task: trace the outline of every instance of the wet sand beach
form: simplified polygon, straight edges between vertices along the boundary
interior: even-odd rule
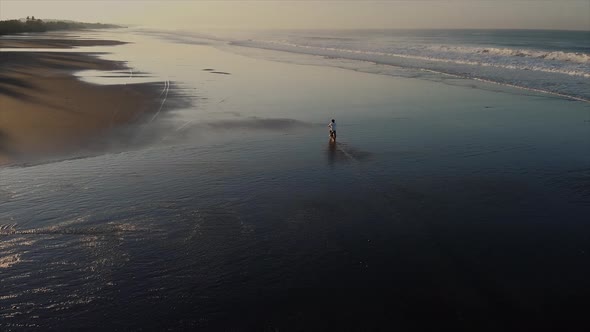
[[[28,52],[13,52],[5,51],[0,53],[0,165],[16,162],[37,160],[48,156],[100,149],[101,137],[108,137],[110,130],[139,121],[142,115],[151,112],[157,111],[160,105],[159,97],[163,87],[158,84],[135,84],[102,86],[83,82],[73,75],[78,70],[127,70],[123,62],[100,59],[92,54],[84,53],[49,52],[38,51]],[[119,41],[80,39],[16,39],[2,38],[0,42],[0,48],[45,48],[85,46],[121,45]]]

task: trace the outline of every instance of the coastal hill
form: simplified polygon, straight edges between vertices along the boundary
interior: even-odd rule
[[[60,20],[45,20],[37,19],[33,16],[25,19],[17,20],[6,20],[0,21],[0,35],[5,35],[9,34],[33,32],[41,32],[61,30],[74,30],[93,29],[116,28],[123,28],[121,26],[110,24],[92,23],[88,23]]]

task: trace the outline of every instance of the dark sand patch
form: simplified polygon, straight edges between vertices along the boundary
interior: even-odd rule
[[[167,85],[168,92],[165,107],[162,100],[163,83],[152,83],[117,85],[96,85],[80,81],[72,75],[75,71],[88,69],[101,70],[127,70],[125,63],[100,59],[87,53],[19,52],[1,52],[0,60],[0,165],[12,163],[37,162],[47,159],[74,154],[81,151],[92,154],[110,147],[115,138],[119,147],[132,140],[134,128],[130,125],[153,120],[153,113],[166,110],[178,106],[173,96],[175,92]],[[94,41],[100,45],[102,41]]]
[[[75,39],[56,39],[34,38],[30,39],[5,37],[0,39],[0,48],[70,48],[88,46],[110,46],[127,44],[127,42],[112,40]]]

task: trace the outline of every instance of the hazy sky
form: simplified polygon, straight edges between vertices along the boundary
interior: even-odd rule
[[[204,28],[336,28],[501,28],[590,30],[590,0],[447,0],[365,1],[361,0],[337,1],[295,1],[277,0],[255,1],[216,1],[186,0],[182,1],[106,0],[97,1],[89,0],[64,0],[60,1],[44,0],[0,0],[0,19],[22,18],[31,15],[41,18],[57,18],[96,22],[107,22],[183,29]]]

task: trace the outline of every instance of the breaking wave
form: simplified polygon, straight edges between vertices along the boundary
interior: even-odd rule
[[[329,47],[322,47],[275,41],[252,41],[234,41],[233,45],[303,53],[315,55],[332,56],[339,54],[351,60],[350,55],[356,55],[353,59],[386,64],[394,64],[383,61],[383,57],[408,59],[473,66],[492,67],[515,70],[526,70],[569,75],[590,78],[590,68],[571,68],[552,65],[545,65],[533,62],[529,63],[505,59],[495,59],[491,57],[480,57],[476,59],[472,57],[453,57],[449,54],[435,53],[430,55],[425,51],[423,55],[413,54],[407,50],[395,53],[391,52],[371,51]],[[567,61],[585,64],[590,64],[590,55],[581,53],[549,52],[540,52],[520,50],[479,48],[449,47],[442,46],[438,49],[457,53],[487,55],[494,55],[506,57],[532,57],[541,59]]]
[[[442,45],[437,47],[432,47],[433,50],[438,50],[468,54],[491,55],[514,57],[526,57],[557,61],[565,61],[584,64],[590,63],[590,54],[578,52],[549,51],[522,49],[501,48],[469,47],[455,47]]]
[[[382,42],[368,42],[330,41],[298,37],[293,40],[252,40],[231,41],[230,45],[321,56],[328,59],[345,59],[419,70],[425,70],[514,87],[582,101],[590,102],[590,54],[578,52],[554,51],[546,51],[526,49],[479,47],[447,45],[400,44],[393,45]]]

